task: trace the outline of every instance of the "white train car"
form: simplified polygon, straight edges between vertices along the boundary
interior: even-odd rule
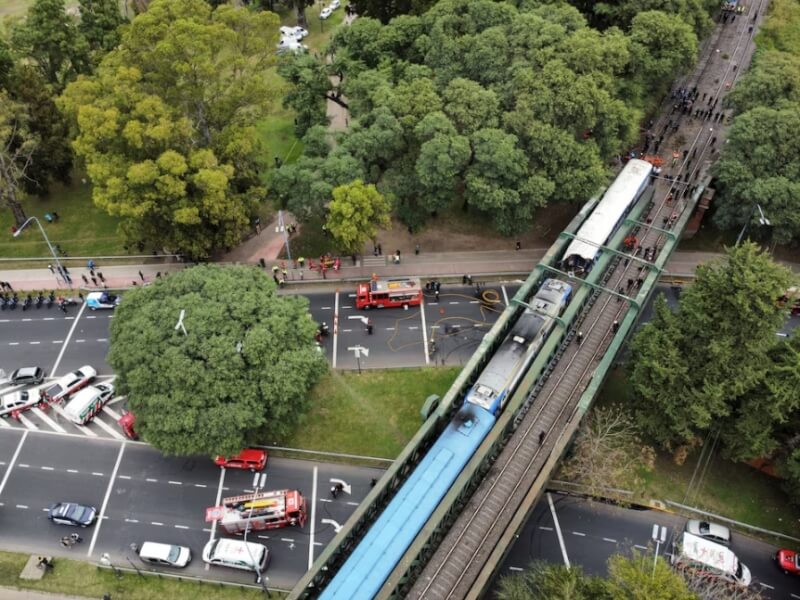
[[[651,163],[637,159],[632,159],[626,165],[615,180],[606,191],[603,197],[594,210],[577,232],[577,238],[572,241],[565,252],[562,263],[568,270],[586,272],[590,270],[600,253],[600,246],[604,245],[625,215],[647,186],[652,167]]]

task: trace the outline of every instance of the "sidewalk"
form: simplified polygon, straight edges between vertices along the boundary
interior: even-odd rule
[[[87,596],[78,596],[66,595],[44,592],[25,590],[21,590],[5,587],[0,587],[0,600],[85,600]]]
[[[401,255],[401,264],[394,264],[391,255],[359,257],[356,265],[346,256],[339,271],[328,269],[324,277],[319,270],[288,268],[288,284],[324,283],[335,285],[337,281],[369,280],[373,274],[384,277],[408,276],[426,278],[460,277],[467,273],[475,279],[504,277],[525,278],[545,254],[546,248],[515,251],[482,251]],[[99,264],[97,270],[103,273],[108,289],[123,289],[141,285],[140,270],[145,278],[144,283],[153,282],[158,272],[164,276],[191,266],[185,263],[169,263],[161,265],[127,265],[104,267]],[[53,289],[57,286],[56,277],[44,266],[38,269],[6,270],[0,272],[0,281],[8,281],[16,291],[37,291]],[[700,252],[677,252],[667,266],[667,278],[670,274],[678,277],[692,275],[697,265],[721,257],[722,253]],[[73,295],[103,289],[102,286],[84,285],[80,276],[89,276],[89,269],[72,267],[69,271],[75,285]],[[781,262],[796,273],[800,273],[800,264]],[[272,265],[282,265],[283,261],[267,261],[267,274],[271,274]],[[258,264],[256,260],[242,262],[246,264]]]

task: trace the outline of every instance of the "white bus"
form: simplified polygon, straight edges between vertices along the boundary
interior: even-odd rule
[[[684,533],[672,557],[672,563],[679,568],[700,572],[714,577],[718,577],[738,586],[747,587],[751,582],[751,574],[749,569],[742,563],[738,559],[734,552],[722,545],[689,533]]]
[[[97,384],[93,386],[88,386],[77,393],[66,405],[63,410],[68,418],[74,423],[79,425],[83,425],[91,421],[94,417],[113,396],[114,390],[113,385],[109,384]]]

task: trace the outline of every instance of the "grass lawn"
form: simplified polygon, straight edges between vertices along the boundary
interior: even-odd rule
[[[443,396],[459,372],[460,368],[430,368],[422,369],[370,370],[359,375],[353,372],[329,372],[316,386],[312,392],[312,408],[294,434],[283,443],[291,447],[387,458],[395,458],[421,425],[420,410],[426,398],[433,393]]]
[[[76,174],[71,185],[65,186],[59,184],[53,185],[49,194],[45,198],[32,197],[22,202],[28,217],[34,216],[39,219],[52,243],[57,244],[70,256],[99,256],[128,254],[122,248],[123,242],[116,232],[119,221],[95,206],[91,198],[91,186],[81,182],[82,175]],[[3,258],[51,256],[39,229],[32,222],[18,238],[13,238],[9,232],[13,222],[11,210],[5,209],[0,212],[0,253]],[[55,223],[47,223],[44,218],[45,213],[56,210],[61,218]]]
[[[242,600],[264,598],[263,592],[256,590],[210,585],[202,585],[192,582],[181,582],[170,578],[140,577],[135,574],[125,573],[121,579],[116,579],[111,571],[97,568],[92,564],[59,558],[55,558],[55,568],[38,581],[22,580],[18,577],[30,555],[5,552],[0,552],[0,586],[5,586],[63,594],[100,598],[107,592],[116,600],[160,600],[167,598],[174,600],[196,600],[196,598],[213,598],[219,600]]]
[[[787,496],[781,489],[781,482],[747,465],[725,460],[717,453],[708,467],[699,493],[685,498],[699,455],[697,449],[682,466],[676,465],[669,454],[658,451],[655,471],[642,475],[645,482],[644,497],[686,504],[742,522],[790,535],[800,537],[800,523],[796,508],[791,505]],[[630,398],[632,393],[623,368],[618,368],[610,374],[597,400],[597,404],[626,403]]]

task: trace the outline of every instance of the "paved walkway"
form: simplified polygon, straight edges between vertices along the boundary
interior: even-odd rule
[[[85,600],[87,596],[75,596],[44,592],[14,589],[6,587],[0,587],[0,600]]]
[[[316,283],[334,284],[338,281],[350,282],[369,279],[373,273],[383,277],[402,276],[414,276],[422,278],[441,278],[454,277],[458,279],[465,274],[471,275],[473,279],[505,277],[526,277],[546,253],[546,249],[540,248],[513,252],[501,251],[437,253],[402,255],[400,264],[394,264],[391,256],[367,256],[358,259],[354,266],[350,257],[345,257],[339,272],[329,269],[324,275],[317,269],[300,269],[287,267],[289,285],[304,285]],[[173,262],[161,265],[142,265],[98,266],[110,289],[128,288],[153,281],[159,272],[162,276],[181,270],[188,265],[184,263]],[[0,281],[9,282],[16,291],[33,291],[54,289],[58,286],[56,278],[46,267],[35,269],[5,270],[0,272]],[[719,258],[723,254],[706,252],[677,252],[667,266],[667,276],[685,277],[693,274],[697,265]],[[82,284],[82,276],[89,278],[89,271],[84,267],[72,267],[69,272],[76,286],[72,295],[103,289],[101,286]],[[794,271],[800,274],[800,264],[783,262]],[[272,260],[267,263],[267,273],[273,265],[284,265],[283,261]],[[245,261],[249,264],[257,264],[256,261]],[[145,277],[143,283],[140,273]]]

